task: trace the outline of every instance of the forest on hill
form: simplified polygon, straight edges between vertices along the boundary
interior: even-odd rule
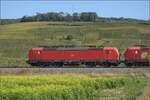
[[[69,22],[73,21],[88,22],[134,22],[146,24],[149,24],[149,20],[144,20],[129,18],[120,17],[120,18],[113,17],[107,18],[99,16],[98,15],[96,12],[80,12],[82,13],[74,12],[73,14],[62,12],[49,12],[45,13],[36,13],[36,15],[30,16],[23,16],[22,18],[14,19],[1,19],[0,22],[1,25],[14,23],[27,22],[32,22],[47,21],[64,21]]]

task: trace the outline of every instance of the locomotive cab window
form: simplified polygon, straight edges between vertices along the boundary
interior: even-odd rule
[[[110,51],[106,51],[106,54],[112,54],[112,52]]]

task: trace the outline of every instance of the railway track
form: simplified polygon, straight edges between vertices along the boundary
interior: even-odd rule
[[[150,75],[150,68],[0,68],[0,75],[13,74],[11,75],[15,74],[13,75],[28,74],[64,74],[68,73],[75,74],[127,74],[125,75],[131,74],[135,74]]]
[[[78,65],[70,65],[56,66],[51,66],[53,65],[45,66],[0,66],[0,68],[150,68],[150,66],[138,66],[140,65],[134,66],[127,66],[123,64],[124,65],[118,66],[84,66],[80,65],[82,66]]]

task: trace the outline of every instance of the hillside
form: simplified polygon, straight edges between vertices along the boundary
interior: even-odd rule
[[[78,46],[85,45],[91,45],[102,46],[100,45],[107,46],[112,46],[116,47],[123,53],[126,48],[133,45],[138,44],[143,44],[149,46],[150,46],[150,31],[149,27],[150,25],[135,23],[128,22],[124,23],[120,22],[71,22],[28,22],[26,23],[21,23],[4,25],[0,25],[0,66],[30,66],[26,64],[26,63],[28,51],[30,48],[35,47],[41,45],[48,45],[46,46],[55,45],[80,45]]]

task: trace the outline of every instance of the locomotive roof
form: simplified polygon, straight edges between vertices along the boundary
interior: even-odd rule
[[[150,47],[130,47],[127,49],[133,49],[131,50],[138,49],[150,49]]]
[[[76,47],[72,48],[69,47],[65,48],[44,48],[44,50],[95,50],[104,49],[102,48],[87,48],[83,47],[85,48],[80,47]]]
[[[128,49],[132,49],[132,50],[136,49],[140,49],[140,47],[128,47]]]
[[[63,46],[65,45],[56,45],[52,46],[38,46],[41,47],[45,50],[97,50],[105,48],[102,46],[97,47],[92,45],[84,46],[79,46],[69,45]]]

